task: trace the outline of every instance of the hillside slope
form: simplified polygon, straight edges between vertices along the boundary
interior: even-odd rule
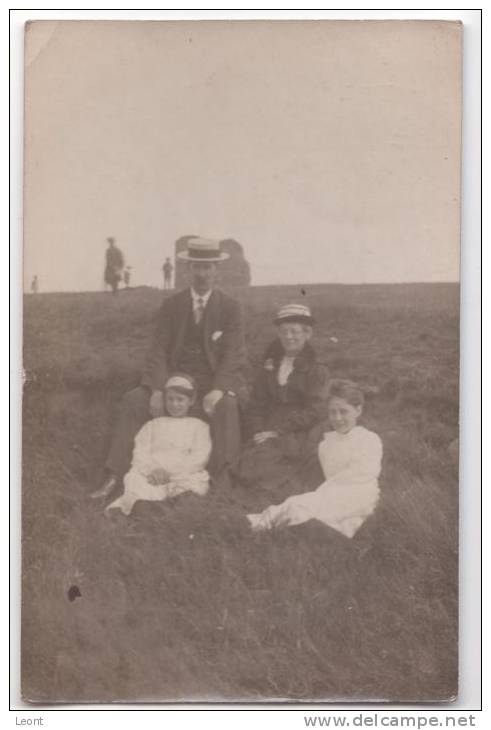
[[[458,435],[459,292],[457,284],[416,285],[256,287],[243,296],[252,371],[272,332],[271,313],[283,302],[305,300],[312,306],[317,320],[314,344],[334,376],[351,377],[369,388],[364,424],[380,433],[385,446],[381,504],[352,542],[315,522],[267,535],[251,535],[243,516],[255,498],[237,488],[230,494],[212,493],[205,499],[185,495],[169,503],[138,505],[129,520],[108,521],[88,496],[98,477],[118,401],[125,389],[136,385],[162,292],[144,288],[109,294],[48,294],[25,297],[23,435],[23,566],[22,685],[24,698],[34,701],[84,701],[205,699],[216,700],[379,698],[404,701],[449,699],[457,693],[458,527],[458,468],[449,457],[448,446]]]

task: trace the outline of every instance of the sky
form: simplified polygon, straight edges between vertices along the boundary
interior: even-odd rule
[[[33,275],[38,274],[41,291],[78,291],[102,289],[106,236],[114,236],[132,268],[132,284],[160,286],[163,258],[173,255],[174,240],[186,234],[239,240],[250,263],[253,284],[455,281],[459,278],[460,239],[461,27],[456,23],[406,21],[222,22],[63,22],[37,21],[26,26],[25,119],[24,285],[27,291]]]

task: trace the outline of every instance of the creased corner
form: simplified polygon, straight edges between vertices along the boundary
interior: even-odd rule
[[[59,23],[58,21],[28,21],[25,25],[25,66],[26,70],[37,60],[40,55],[50,43]]]

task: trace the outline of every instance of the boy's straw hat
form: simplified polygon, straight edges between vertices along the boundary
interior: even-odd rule
[[[193,378],[189,376],[182,374],[175,374],[169,378],[165,384],[164,389],[174,389],[187,394],[191,395],[195,392],[196,388],[195,382]]]

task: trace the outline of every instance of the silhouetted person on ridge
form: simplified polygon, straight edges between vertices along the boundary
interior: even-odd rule
[[[113,237],[109,237],[105,240],[110,244],[106,250],[106,263],[104,275],[104,282],[111,287],[113,294],[117,293],[119,284],[123,276],[124,262],[124,258],[122,252],[115,244],[115,240]]]
[[[130,288],[131,271],[132,267],[131,266],[127,266],[124,271],[123,276],[123,280],[126,288]]]
[[[172,264],[169,257],[167,257],[164,264],[162,268],[163,269],[164,285],[164,289],[171,289],[171,284],[173,268]]]

